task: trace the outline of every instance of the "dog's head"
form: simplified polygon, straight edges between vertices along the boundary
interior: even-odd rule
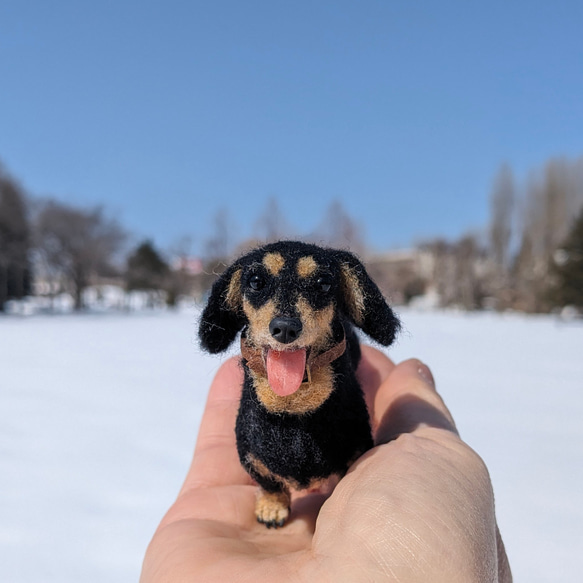
[[[202,347],[213,354],[228,348],[243,327],[248,342],[257,348],[266,351],[287,352],[305,349],[315,352],[323,352],[332,344],[335,331],[343,319],[347,319],[380,344],[389,346],[399,328],[399,321],[358,259],[349,252],[322,248],[315,245],[291,241],[280,241],[255,250],[235,261],[215,282],[201,320],[199,332]]]

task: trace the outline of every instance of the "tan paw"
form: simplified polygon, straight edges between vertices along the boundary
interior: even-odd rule
[[[268,528],[275,528],[282,527],[289,516],[290,510],[290,497],[288,492],[270,493],[261,490],[258,495],[255,511],[258,522],[262,523]]]

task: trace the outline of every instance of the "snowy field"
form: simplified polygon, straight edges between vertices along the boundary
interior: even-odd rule
[[[5,583],[128,583],[138,579],[144,551],[157,524],[178,491],[190,459],[209,383],[221,360],[200,354],[195,341],[196,312],[178,313],[16,317],[0,317],[0,578]],[[463,436],[482,456],[490,468],[497,499],[498,518],[517,582],[579,582],[583,580],[583,322],[562,323],[547,317],[499,316],[486,314],[420,313],[405,311],[401,313],[406,330],[389,354],[398,361],[416,355],[432,367],[439,389],[453,413]]]

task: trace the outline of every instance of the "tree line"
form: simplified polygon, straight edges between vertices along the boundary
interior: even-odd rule
[[[503,164],[494,178],[490,195],[490,222],[481,232],[467,234],[455,241],[439,239],[423,243],[419,247],[434,258],[432,273],[425,283],[436,288],[442,306],[456,305],[468,309],[489,307],[501,310],[511,309],[535,313],[547,312],[568,305],[583,309],[583,158],[572,161],[562,158],[552,158],[541,167],[530,171],[522,182],[518,181],[510,165]]]
[[[36,199],[29,196],[15,179],[0,165],[0,312],[8,300],[22,298],[32,293],[34,281],[36,292],[50,297],[66,292],[74,298],[75,309],[83,309],[84,289],[97,281],[122,282],[126,290],[146,290],[153,304],[163,300],[172,306],[182,294],[201,298],[233,257],[258,244],[285,238],[296,238],[354,251],[366,261],[385,292],[405,303],[417,296],[433,292],[442,306],[457,306],[466,309],[488,308],[543,312],[567,305],[583,308],[583,160],[552,159],[528,174],[520,183],[508,163],[502,166],[494,178],[491,190],[489,225],[453,241],[441,238],[418,243],[409,263],[376,260],[367,250],[363,228],[337,200],[331,203],[313,232],[298,235],[289,223],[275,198],[271,198],[254,225],[254,237],[243,241],[235,236],[237,230],[227,209],[219,209],[212,221],[211,233],[203,243],[200,261],[193,269],[187,240],[172,249],[173,263],[147,239],[128,249],[129,233],[102,207],[84,209],[52,199]]]
[[[72,296],[75,310],[84,309],[84,292],[91,284],[109,282],[117,285],[122,284],[127,291],[140,290],[148,293],[148,304],[155,305],[165,302],[173,306],[182,294],[201,298],[234,255],[253,245],[293,235],[275,199],[271,198],[255,226],[256,236],[243,242],[235,239],[231,217],[226,209],[220,209],[213,219],[211,233],[203,243],[203,252],[199,262],[193,267],[187,238],[183,239],[167,254],[156,248],[151,240],[142,241],[133,247],[128,245],[131,237],[126,229],[102,207],[82,208],[49,198],[42,199],[30,197],[0,163],[0,312],[4,310],[7,301],[20,299],[32,294],[53,298],[65,292]],[[322,223],[332,222],[339,227],[322,233],[331,245],[358,248],[360,244],[357,235],[360,229],[338,202],[333,202]]]

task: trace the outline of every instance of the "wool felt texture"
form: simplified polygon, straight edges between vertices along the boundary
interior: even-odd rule
[[[341,341],[324,352],[317,355],[312,354],[308,357],[306,365],[306,375],[302,381],[310,383],[311,371],[329,364],[341,356],[346,351],[346,339],[344,335]],[[267,375],[266,364],[261,350],[251,346],[246,342],[245,338],[241,338],[241,354],[246,363],[249,368],[258,374],[263,375]]]
[[[235,428],[239,457],[243,466],[262,489],[256,509],[257,519],[269,526],[281,526],[287,518],[290,488],[304,489],[333,475],[343,475],[354,460],[373,445],[366,404],[355,373],[360,357],[360,348],[354,326],[384,346],[391,344],[400,326],[399,321],[358,258],[347,251],[330,249],[295,241],[281,241],[254,250],[235,261],[215,282],[200,321],[199,334],[202,347],[213,354],[227,349],[240,331],[244,377],[241,400]]]

